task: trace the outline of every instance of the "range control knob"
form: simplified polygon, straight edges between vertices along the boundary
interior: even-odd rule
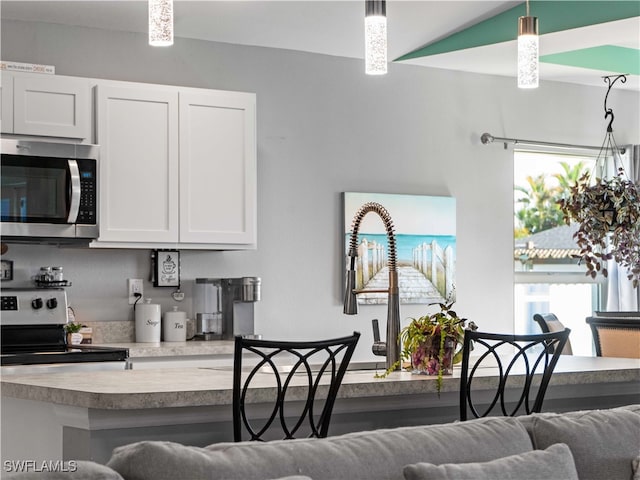
[[[46,305],[48,309],[54,309],[58,306],[58,302],[56,298],[51,298],[46,301]]]
[[[43,303],[42,299],[38,297],[39,298],[36,298],[31,301],[31,305],[33,309],[38,310],[42,308],[43,307]]]

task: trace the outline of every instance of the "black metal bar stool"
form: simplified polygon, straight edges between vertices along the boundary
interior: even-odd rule
[[[570,328],[559,332],[528,335],[500,334],[466,330],[464,339],[460,389],[460,420],[467,420],[469,413],[476,418],[490,415],[496,409],[499,415],[515,417],[523,406],[526,414],[540,412],[546,391],[553,371],[570,334]],[[492,369],[489,375],[482,375],[484,367]],[[540,378],[539,383],[533,379],[537,373]],[[494,373],[496,369],[498,374],[497,381]],[[474,383],[478,388],[474,389]]]
[[[336,396],[359,338],[359,331],[350,336],[320,341],[271,341],[235,337],[233,385],[233,424],[235,441],[242,441],[243,426],[248,435],[247,440],[259,440],[272,439],[273,434],[270,430],[280,427],[280,438],[291,439],[304,430],[312,437],[326,437]],[[256,389],[266,387],[261,394],[268,398],[259,401],[263,413],[249,418],[247,396],[252,386]],[[264,414],[264,404],[268,405]],[[243,368],[245,362],[250,365]]]
[[[534,321],[536,321],[540,327],[543,333],[562,331],[566,328],[562,322],[558,319],[556,315],[552,313],[547,313],[545,314],[534,314],[533,317]],[[562,355],[573,355],[572,351],[571,342],[569,338],[561,352]]]
[[[590,326],[597,356],[602,357],[635,358],[640,358],[640,312],[597,312],[597,316],[587,317],[586,321]]]

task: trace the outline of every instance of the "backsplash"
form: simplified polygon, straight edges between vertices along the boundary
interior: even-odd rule
[[[150,264],[150,250],[102,249],[58,247],[45,245],[7,244],[7,250],[1,258],[13,261],[14,270],[13,281],[2,281],[1,288],[35,288],[34,278],[44,265],[61,265],[64,269],[64,278],[70,282],[70,286],[66,287],[68,305],[73,308],[75,321],[92,328],[92,342],[96,344],[135,342],[134,307],[128,303],[127,278],[143,278],[144,298],[160,304],[162,313],[172,311],[174,306],[186,313],[188,319],[193,318],[193,285],[195,277],[237,276],[233,270],[244,263],[247,252],[181,251],[181,282],[180,291],[184,293],[184,300],[176,301],[171,295],[177,288],[155,287],[149,279]],[[187,321],[187,339],[195,335],[195,321]],[[247,272],[253,274],[255,270]]]
[[[111,322],[81,322],[86,326],[92,328],[92,344],[107,344],[130,343],[135,342],[135,323],[130,321],[113,321]],[[187,319],[187,339],[193,338],[195,332],[195,320]]]
[[[81,322],[86,326],[92,328],[92,344],[130,343],[135,341],[134,322],[126,321],[117,321],[113,322]]]

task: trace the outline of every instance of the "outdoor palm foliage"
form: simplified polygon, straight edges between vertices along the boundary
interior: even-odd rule
[[[584,162],[579,162],[573,166],[566,162],[558,162],[564,172],[551,175],[541,174],[534,177],[530,176],[526,178],[527,186],[516,185],[513,189],[523,195],[517,201],[522,207],[514,212],[518,226],[515,232],[515,238],[520,238],[559,226],[564,223],[564,215],[559,203],[561,199],[567,196],[580,177],[585,171],[586,166]],[[557,182],[557,186],[551,183],[549,178],[554,178]]]

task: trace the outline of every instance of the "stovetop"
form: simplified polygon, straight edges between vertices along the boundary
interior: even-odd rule
[[[2,315],[0,319],[0,365],[4,366],[88,363],[93,362],[125,362],[129,355],[128,348],[101,347],[88,344],[72,345],[68,344],[65,329],[67,322],[67,298],[64,289],[27,289],[3,289],[0,304]]]
[[[4,347],[0,356],[0,363],[2,366],[9,365],[28,365],[62,363],[99,362],[126,361],[129,355],[129,351],[125,348],[109,347],[102,347],[82,344],[80,345],[67,345],[55,348],[47,348],[37,351],[26,351]]]

